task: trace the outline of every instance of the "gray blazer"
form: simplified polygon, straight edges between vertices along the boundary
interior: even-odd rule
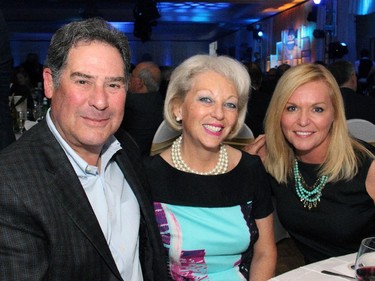
[[[91,281],[96,280],[101,281],[122,280],[95,215],[77,176],[63,150],[48,128],[47,123],[43,121],[25,133],[19,140],[0,152],[0,280],[22,280]],[[140,257],[145,280],[167,280],[167,270],[161,241],[154,217],[152,205],[146,190],[147,184],[137,149],[126,133],[120,133],[116,136],[122,144],[123,149],[116,153],[114,157],[138,200],[141,211],[140,244]]]

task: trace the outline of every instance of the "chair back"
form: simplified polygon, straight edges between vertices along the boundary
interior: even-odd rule
[[[152,156],[160,153],[172,145],[173,141],[180,135],[180,132],[174,130],[167,124],[165,120],[163,120],[161,124],[159,126],[153,138],[150,154]]]
[[[374,144],[375,142],[375,124],[372,123],[366,120],[360,119],[348,119],[347,122],[348,128],[351,135],[366,142]]]

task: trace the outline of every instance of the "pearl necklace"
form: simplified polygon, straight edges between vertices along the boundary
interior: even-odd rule
[[[227,151],[225,145],[223,144],[220,145],[219,159],[216,165],[211,171],[205,172],[199,172],[192,169],[185,163],[181,156],[181,149],[182,135],[179,137],[173,142],[171,150],[171,155],[173,164],[175,168],[181,171],[192,173],[200,175],[214,175],[223,174],[227,172],[228,166],[228,161],[229,163]]]
[[[298,163],[297,159],[295,159],[295,163],[293,169],[295,185],[296,192],[302,203],[305,208],[307,207],[310,211],[314,207],[316,207],[321,197],[323,189],[328,180],[328,176],[324,175],[319,177],[311,188],[308,186],[302,176],[299,170]]]

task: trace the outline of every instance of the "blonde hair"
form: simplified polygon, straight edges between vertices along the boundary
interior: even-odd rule
[[[281,120],[283,112],[288,101],[297,88],[307,83],[315,81],[322,81],[330,88],[329,95],[333,105],[334,111],[334,120],[329,134],[330,142],[327,153],[319,171],[319,175],[328,175],[328,181],[348,180],[353,178],[357,174],[359,165],[364,156],[368,155],[373,158],[375,157],[360,143],[350,136],[347,125],[343,101],[339,87],[334,77],[324,66],[316,64],[303,64],[293,67],[284,73],[278,82],[266,114],[265,123],[266,144],[268,152],[264,163],[267,171],[280,183],[286,183],[288,178],[293,177],[292,170],[295,157],[294,149],[286,139],[281,128]],[[360,152],[357,156],[355,151]]]
[[[238,119],[229,136],[228,139],[233,138],[239,131],[244,123],[250,91],[250,87],[251,81],[247,70],[243,64],[236,60],[229,57],[223,56],[196,55],[189,58],[183,62],[172,72],[166,95],[164,106],[164,118],[169,125],[176,131],[181,131],[182,127],[181,123],[176,121],[176,118],[173,112],[174,106],[184,101],[186,95],[191,89],[196,75],[208,71],[213,71],[222,75],[233,83],[239,98],[238,107]]]

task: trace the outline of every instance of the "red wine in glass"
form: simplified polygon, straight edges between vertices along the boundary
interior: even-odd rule
[[[362,240],[357,254],[355,266],[356,276],[357,280],[362,281],[375,281],[375,237],[370,237]]]
[[[356,270],[356,276],[358,281],[375,281],[375,266],[364,266],[366,267],[361,267]]]

